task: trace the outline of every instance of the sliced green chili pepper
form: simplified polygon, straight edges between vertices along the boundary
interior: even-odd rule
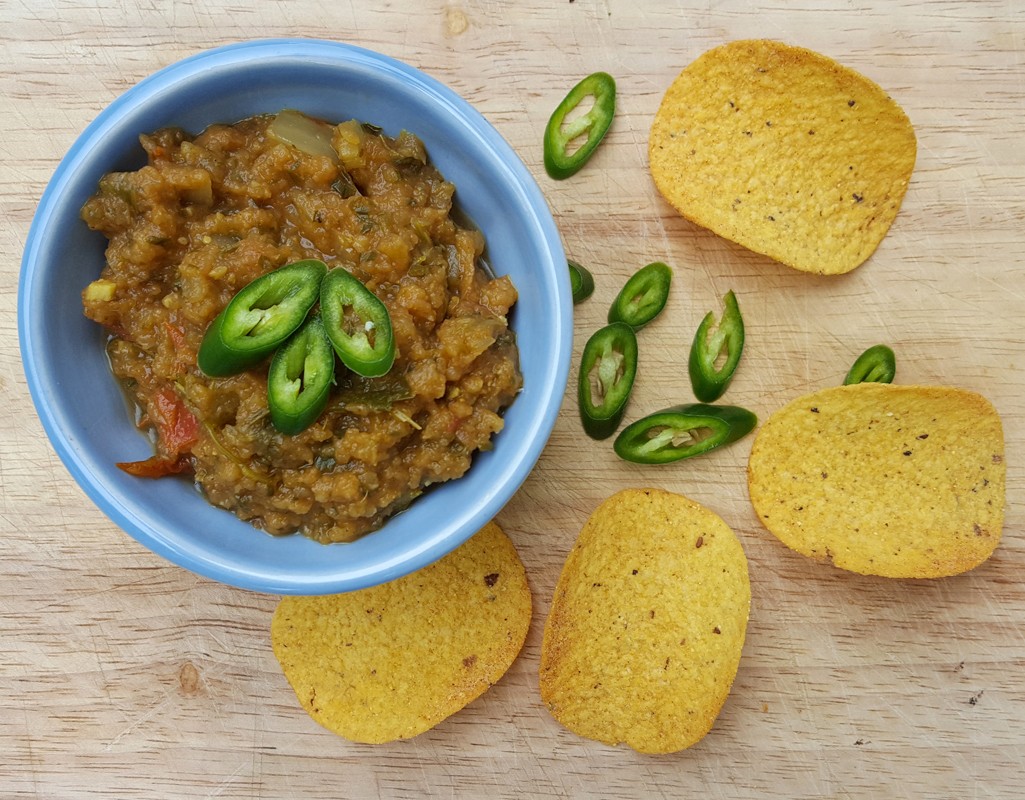
[[[595,286],[593,276],[588,270],[578,263],[571,260],[567,261],[570,277],[572,292],[573,303],[578,304],[590,297],[594,290]]]
[[[867,382],[884,383],[891,383],[895,376],[896,366],[895,355],[892,349],[885,345],[880,344],[869,348],[857,358],[844,380],[844,385]]]
[[[328,402],[331,388],[334,382],[335,353],[319,314],[314,314],[275,353],[270,365],[267,384],[270,419],[275,428],[286,435],[295,435],[306,429],[320,416]]]
[[[635,331],[639,330],[650,322],[663,310],[668,298],[673,271],[663,262],[653,262],[640,269],[630,277],[612,304],[608,314],[608,322],[623,322],[631,326]]]
[[[365,377],[378,377],[387,373],[393,364],[396,353],[393,331],[387,307],[359,280],[341,267],[329,271],[322,282],[320,296],[321,312],[328,337],[342,362],[354,372]]]
[[[604,72],[596,72],[582,79],[567,95],[557,107],[550,118],[545,131],[543,145],[545,169],[551,177],[559,180],[567,178],[579,171],[590,158],[604,137],[610,126],[615,112],[616,86],[613,77]],[[586,113],[568,122],[567,117],[588,97],[593,97],[593,105]],[[576,139],[586,135],[585,141],[573,151],[569,149]]]
[[[695,456],[734,442],[751,432],[757,423],[756,415],[745,409],[733,406],[716,406],[697,403],[671,407],[647,416],[628,425],[619,435],[614,443],[614,449],[618,456],[627,461],[643,464],[664,464]]]
[[[198,365],[203,372],[212,377],[221,377],[239,373],[261,361],[298,329],[317,300],[321,281],[328,269],[322,261],[309,259],[281,267],[256,279],[239,291],[208,327],[198,353]]]
[[[633,329],[624,323],[614,323],[595,332],[586,343],[583,351],[578,379],[578,402],[581,419],[586,433],[594,439],[604,439],[612,435],[620,424],[631,392],[636,374],[638,355],[637,339]]]
[[[740,359],[744,344],[745,336],[743,319],[735,296],[731,289],[723,298],[724,310],[717,326],[714,312],[709,312],[699,325],[691,347],[688,367],[693,390],[696,398],[704,402],[713,402],[721,397],[731,381]]]

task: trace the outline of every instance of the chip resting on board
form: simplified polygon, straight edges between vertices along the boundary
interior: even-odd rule
[[[273,650],[302,707],[321,725],[353,742],[378,743],[413,737],[428,730],[481,695],[506,672],[523,646],[531,616],[531,599],[523,565],[510,540],[495,523],[490,523],[455,551],[417,572],[379,586],[340,595],[282,598],[270,625]]]
[[[951,387],[865,383],[829,388],[798,398],[773,414],[757,433],[749,458],[748,481],[753,507],[766,528],[791,549],[852,572],[896,578],[934,578],[962,573],[984,562],[998,546],[1002,530],[1005,498],[1004,440],[1001,421],[994,407],[978,393]]]
[[[613,745],[623,743],[642,753],[671,753],[691,746],[708,734],[728,696],[739,665],[750,608],[750,588],[746,558],[736,534],[715,513],[682,496],[657,489],[635,489],[618,492],[600,505],[585,523],[562,569],[544,630],[540,668],[540,696],[556,720],[578,735]]]
[[[768,40],[735,41],[708,51],[684,69],[667,90],[654,120],[649,139],[649,165],[656,187],[685,218],[749,249],[802,271],[823,274],[842,274],[859,266],[876,250],[900,209],[915,164],[917,145],[913,127],[904,110],[875,82],[823,55],[802,48]]]

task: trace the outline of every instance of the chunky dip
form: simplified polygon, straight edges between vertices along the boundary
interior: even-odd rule
[[[130,474],[147,477],[191,473],[206,499],[273,535],[298,532],[322,542],[350,541],[382,525],[431,485],[464,475],[476,451],[489,448],[503,425],[501,414],[521,388],[517,346],[506,317],[518,294],[508,277],[491,277],[483,264],[483,235],[453,217],[453,188],[429,162],[422,142],[406,131],[391,139],[376,127],[354,121],[331,125],[293,111],[210,127],[196,137],[173,128],[140,137],[149,162],[138,171],[107,174],[81,212],[86,223],[109,238],[104,271],[82,292],[85,314],[108,329],[110,366],[137,410],[137,424],[155,439],[154,457],[121,465]],[[324,412],[304,431],[284,435],[269,422],[266,361],[230,377],[209,377],[196,364],[205,331],[236,293],[264,274],[302,259],[320,259],[332,270],[347,270],[384,303],[390,316],[396,351],[393,367],[382,377],[364,378],[337,364],[330,398]]]

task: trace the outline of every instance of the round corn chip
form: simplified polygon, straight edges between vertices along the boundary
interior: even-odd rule
[[[625,743],[641,753],[670,753],[692,746],[709,732],[726,700],[738,668],[750,607],[750,588],[746,558],[736,535],[717,515],[685,497],[656,489],[620,491],[600,505],[584,525],[559,577],[543,636],[540,670],[540,695],[556,720],[577,734],[609,744]]]
[[[531,599],[524,568],[510,540],[495,523],[490,523],[463,545],[432,565],[383,585],[341,595],[282,598],[270,624],[273,650],[302,707],[321,725],[353,742],[378,743],[413,737],[428,730],[482,694],[507,671],[524,644],[531,616]]]
[[[754,509],[766,528],[793,550],[852,572],[896,578],[934,578],[962,573],[984,562],[997,547],[1002,532],[1005,492],[1004,442],[1001,421],[993,406],[979,394],[956,388],[865,383],[828,388],[794,400],[769,418],[758,433],[751,449],[748,471],[749,490]]]
[[[905,112],[874,82],[818,53],[766,39],[731,42],[705,53],[682,71],[666,92],[652,126],[649,143],[650,170],[658,190],[685,218],[749,249],[806,272],[835,275],[855,269],[873,253],[898,214],[916,159],[916,137]]]

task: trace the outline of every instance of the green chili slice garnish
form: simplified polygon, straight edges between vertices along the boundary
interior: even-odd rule
[[[844,380],[844,385],[868,382],[881,383],[891,383],[895,377],[896,365],[895,355],[892,349],[885,345],[879,344],[865,350],[855,361]]]
[[[633,329],[624,323],[614,323],[599,330],[592,335],[584,347],[578,378],[578,399],[579,411],[585,432],[594,439],[604,439],[612,435],[618,427],[623,417],[636,375],[638,356],[637,340]]]
[[[395,342],[389,313],[385,304],[359,280],[341,267],[329,271],[323,280],[320,292],[320,309],[327,335],[340,359],[350,370],[365,377],[380,377],[390,370],[396,355]]]
[[[268,402],[271,422],[278,431],[287,435],[295,435],[306,429],[320,416],[327,404],[334,380],[335,352],[327,336],[320,314],[313,314],[276,352],[271,361],[267,379]]]
[[[672,270],[663,262],[653,262],[640,269],[630,277],[612,304],[608,314],[608,322],[622,322],[631,326],[636,332],[653,320],[663,309],[668,299],[672,276]]]
[[[281,267],[256,279],[239,291],[208,327],[198,353],[198,365],[203,372],[212,377],[222,377],[242,372],[265,358],[298,329],[317,300],[321,281],[328,269],[321,260],[308,259]]]
[[[756,415],[746,409],[733,406],[716,406],[697,403],[671,407],[647,416],[628,425],[614,441],[614,451],[623,460],[641,464],[664,464],[699,455],[736,441],[751,432],[757,424]]]
[[[595,72],[577,83],[556,108],[549,120],[545,131],[543,143],[544,162],[546,170],[552,178],[560,180],[570,177],[582,168],[591,157],[609,129],[615,112],[616,89],[615,80],[606,72]],[[593,104],[586,113],[567,121],[567,117],[588,97],[593,97]],[[583,143],[573,149],[576,142],[581,137],[586,137]]]
[[[699,325],[691,347],[688,368],[694,394],[698,400],[708,403],[719,399],[726,390],[738,365],[744,345],[745,336],[743,319],[735,296],[731,289],[723,298],[724,311],[717,325],[714,311],[708,313]]]
[[[578,304],[590,297],[594,290],[595,286],[593,276],[585,267],[574,261],[568,260],[567,262],[570,276],[570,280],[572,292],[573,303]]]

